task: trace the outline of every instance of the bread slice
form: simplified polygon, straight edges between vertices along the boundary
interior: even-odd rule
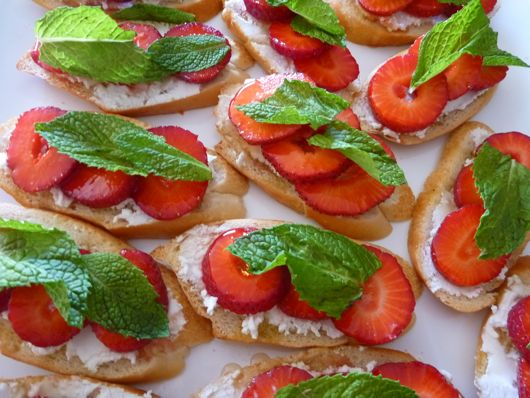
[[[214,17],[222,8],[222,0],[159,0],[156,4],[163,6],[177,8],[186,12],[193,13],[196,17],[197,21],[202,22],[206,21]],[[75,0],[33,0],[38,4],[46,8],[51,9],[62,6],[77,6],[83,4],[83,1]],[[153,4],[153,0],[145,1],[139,0],[135,3],[144,3]]]
[[[241,217],[246,213],[242,197],[246,193],[248,186],[247,180],[238,173],[222,158],[213,151],[208,149],[209,163],[215,177],[210,183],[201,205],[191,212],[174,220],[166,221],[155,220],[141,211],[130,199],[117,206],[99,209],[95,209],[73,202],[67,206],[59,195],[54,198],[54,193],[60,195],[60,191],[47,191],[31,194],[24,191],[14,184],[9,168],[4,164],[0,169],[0,187],[9,194],[19,203],[26,207],[50,210],[83,219],[106,229],[110,232],[125,238],[152,237],[172,236],[185,230],[196,224],[218,220]],[[9,136],[16,124],[17,119],[12,119],[0,126],[0,158],[6,159],[6,152],[9,141]],[[129,221],[122,217],[128,214],[132,215]]]
[[[447,282],[447,285],[440,285],[440,280],[446,281],[435,269],[430,258],[430,251],[431,231],[433,227],[433,217],[438,205],[447,201],[451,204],[453,195],[452,190],[457,176],[467,159],[472,158],[477,145],[481,143],[486,136],[495,133],[487,126],[477,122],[467,122],[459,128],[452,134],[443,151],[437,167],[427,179],[417,201],[409,230],[408,243],[409,252],[414,267],[426,285],[440,301],[458,311],[465,312],[475,312],[493,305],[497,294],[497,289],[502,283],[504,278],[502,274],[496,279],[477,288],[460,288]],[[513,265],[522,251],[526,243],[513,252],[506,266],[509,268]],[[462,294],[468,292],[468,296]],[[450,286],[453,291],[449,291]]]
[[[187,83],[176,77],[169,77],[160,82],[130,86],[122,84],[107,84],[99,83],[87,78],[79,78],[66,74],[49,72],[35,63],[28,52],[17,62],[17,68],[21,71],[27,72],[44,80],[51,85],[66,91],[92,103],[107,113],[115,113],[128,116],[142,116],[173,113],[215,105],[221,90],[225,85],[244,81],[249,75],[243,71],[253,65],[253,61],[240,44],[231,41],[232,51],[232,57],[229,63],[217,77],[208,83],[202,84]]]
[[[291,183],[277,174],[263,157],[259,146],[250,145],[241,138],[236,128],[227,116],[230,102],[241,86],[237,85],[232,85],[225,88],[219,98],[219,103],[215,110],[217,121],[217,129],[221,136],[221,141],[215,148],[230,164],[255,183],[270,195],[280,202],[296,211],[313,219],[324,227],[351,237],[366,240],[373,240],[380,239],[391,233],[392,227],[389,221],[401,221],[410,218],[414,202],[414,195],[408,185],[402,185],[396,188],[392,196],[384,202],[359,216],[352,217],[332,216],[321,213],[308,206],[299,196]]]
[[[180,284],[194,309],[199,315],[209,319],[212,323],[213,333],[217,338],[253,343],[264,343],[291,347],[336,346],[352,341],[334,328],[331,321],[313,322],[302,321],[303,325],[291,326],[287,332],[282,333],[278,325],[272,323],[271,318],[258,314],[248,317],[236,314],[217,306],[213,309],[207,309],[205,303],[213,298],[208,298],[202,280],[201,262],[208,248],[219,234],[229,229],[246,227],[265,228],[284,223],[280,221],[245,219],[241,219],[196,226],[183,234],[155,249],[151,254],[155,259],[173,269],[177,276]],[[398,256],[394,255],[398,260],[413,289],[416,299],[421,293],[422,286],[412,267],[404,260]],[[259,333],[252,337],[252,320],[259,322]],[[242,330],[243,326],[250,330],[246,333]],[[290,321],[298,321],[292,317]]]
[[[153,398],[159,398],[159,396],[136,388],[107,383],[83,377],[75,376],[53,375],[47,376],[31,376],[15,379],[0,379],[0,396],[7,398],[20,398],[40,396],[44,397],[65,398],[70,398],[74,396],[80,398],[102,398],[109,397],[132,398],[136,397]]]
[[[286,357],[275,358],[261,357],[255,359],[251,365],[243,367],[235,365],[226,370],[219,379],[209,384],[192,397],[197,398],[239,398],[254,377],[275,367],[283,365],[289,365],[301,368],[317,375],[328,374],[337,371],[341,372],[351,370],[370,372],[375,366],[392,362],[408,362],[416,360],[410,354],[392,349],[359,347],[345,345],[340,347],[328,348],[315,348],[293,354]]]
[[[202,318],[196,315],[183,293],[173,272],[161,266],[162,276],[167,287],[170,298],[180,303],[186,323],[177,335],[169,338],[155,340],[137,352],[135,364],[126,359],[101,364],[95,371],[88,369],[77,356],[67,358],[65,345],[52,353],[36,356],[31,346],[16,335],[7,319],[0,317],[0,350],[2,354],[16,360],[58,373],[87,376],[102,380],[122,383],[145,382],[171,377],[182,370],[190,347],[209,341],[212,337],[209,323]],[[118,253],[121,249],[129,247],[126,243],[114,237],[108,233],[87,223],[59,214],[41,210],[27,209],[12,204],[0,204],[0,218],[22,220],[57,228],[67,232],[80,247],[95,252],[107,252]]]
[[[475,384],[478,390],[478,396],[486,398],[495,396],[512,397],[517,397],[517,362],[520,355],[511,342],[507,329],[507,313],[518,300],[530,294],[530,256],[519,257],[515,266],[509,271],[508,280],[500,289],[496,305],[492,306],[492,310],[485,318],[480,336],[478,341],[477,352],[475,359]],[[490,364],[492,369],[487,370]]]

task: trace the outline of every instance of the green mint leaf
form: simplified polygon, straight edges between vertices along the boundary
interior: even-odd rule
[[[388,155],[381,144],[367,133],[353,128],[344,123],[337,121],[333,121],[327,128],[325,134],[321,134],[315,135],[309,138],[308,143],[312,145],[327,149],[337,150],[360,166],[371,176],[383,184],[393,186],[398,186],[406,183],[406,179],[404,173],[395,160]]]
[[[438,2],[448,4],[462,5],[466,5],[469,1],[470,0],[438,0]]]
[[[188,22],[192,22],[196,20],[195,15],[174,8],[170,8],[151,4],[142,4],[140,3],[111,14],[113,18],[118,20],[147,21],[161,22],[173,24],[180,24]]]
[[[295,384],[291,384],[279,389],[275,394],[275,398],[350,398],[354,397],[363,398],[418,398],[418,395],[411,389],[402,385],[397,381],[384,378],[380,376],[375,376],[368,373],[351,373],[347,375],[338,374],[331,376],[323,376],[314,378]]]
[[[273,95],[267,98],[262,102],[255,102],[237,107],[237,109],[258,122],[277,124],[308,124],[314,129],[327,124],[334,120],[337,115],[349,106],[349,102],[337,95],[320,88],[314,86],[307,82],[286,79]]]
[[[530,343],[525,347],[528,349],[530,349]]]
[[[214,35],[191,35],[193,36],[173,37],[167,37],[157,40],[148,48],[148,54],[152,60],[165,69],[175,73],[178,72],[192,72],[206,69],[216,65],[227,55],[231,48],[227,43],[225,38]]]
[[[227,250],[244,260],[248,264],[250,273],[260,274],[278,266],[288,265],[291,276],[291,280],[301,298],[309,303],[312,307],[337,319],[353,302],[361,297],[363,284],[382,264],[374,254],[362,246],[339,234],[307,225],[291,224],[283,224],[274,227],[258,230],[237,239]]]
[[[293,30],[303,35],[309,36],[317,39],[323,42],[331,45],[335,45],[343,47],[346,47],[346,38],[345,34],[337,35],[327,32],[316,26],[310,22],[306,19],[298,15],[299,16],[295,16],[291,22],[291,26]]]
[[[212,178],[212,173],[208,166],[191,156],[165,143],[164,139],[127,120],[116,116],[87,112],[80,112],[72,111],[47,123],[37,123],[35,127],[36,131],[47,140],[49,145],[79,161],[89,166],[101,168],[112,171],[120,170],[127,174],[145,176],[152,174],[174,180],[204,181]]]
[[[475,183],[484,202],[485,212],[482,216],[475,237],[476,242],[481,250],[480,259],[492,259],[510,253],[523,243],[526,235],[530,228],[530,170],[520,163],[491,146],[486,142],[479,151],[472,166]]]
[[[41,44],[40,53],[41,60],[47,64],[67,72],[72,75],[90,78],[102,82],[133,84],[160,80],[172,73],[166,70],[151,60],[147,54],[133,43],[135,32],[121,29],[116,22],[99,7],[80,6],[75,8],[60,7],[50,11],[40,20],[36,24],[36,37]]]
[[[169,336],[169,328],[167,315],[162,305],[156,301],[157,294],[141,270],[119,255],[106,253],[96,253],[82,256],[82,265],[85,271],[90,275],[93,285],[87,300],[87,318],[110,330],[126,336],[131,336],[137,338],[160,338]]]
[[[420,45],[418,63],[410,84],[411,88],[415,88],[441,73],[451,64],[464,54],[479,55],[484,57],[483,65],[503,65],[528,66],[524,61],[502,50],[497,47],[497,34],[489,27],[490,21],[483,8],[480,0],[472,0],[464,8],[443,22],[436,24],[425,36]]]

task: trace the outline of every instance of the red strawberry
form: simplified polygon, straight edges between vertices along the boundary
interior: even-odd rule
[[[337,176],[345,170],[351,162],[338,151],[320,148],[307,143],[307,139],[316,133],[308,125],[300,129],[298,134],[273,143],[262,145],[262,151],[263,155],[274,167],[279,174],[290,181],[314,181]]]
[[[279,7],[272,6],[265,0],[244,0],[247,12],[257,19],[268,22],[275,21],[282,21],[287,20],[291,18],[293,14],[286,6],[277,6]]]
[[[474,237],[484,210],[481,205],[467,205],[449,214],[443,221],[432,242],[431,251],[434,264],[440,273],[449,281],[459,286],[474,286],[491,280],[499,275],[507,260],[508,256],[504,256],[490,260],[479,260],[480,250],[475,241]]]
[[[364,213],[391,196],[394,191],[395,187],[391,186],[385,186],[370,176],[362,169],[358,166],[353,164],[344,172],[337,177],[320,181],[295,183],[295,187],[298,193],[307,204],[316,210],[322,213],[331,215],[354,216]]]
[[[478,74],[475,78],[472,83],[472,90],[482,90],[493,86],[497,84],[505,78],[508,70],[508,66],[482,66]]]
[[[400,11],[404,10],[414,0],[359,0],[359,4],[367,11],[370,13],[381,16],[388,16]]]
[[[37,192],[49,189],[61,183],[73,170],[76,164],[75,160],[64,154],[58,153],[57,149],[48,147],[47,141],[35,132],[34,125],[39,122],[49,122],[67,112],[60,109],[52,107],[45,108],[34,108],[22,114],[19,118],[16,126],[11,136],[7,153],[7,163],[12,172],[12,177],[15,184],[26,192]]]
[[[416,66],[417,60],[416,56],[405,55],[392,58],[379,68],[369,83],[368,94],[370,105],[377,119],[384,125],[391,129],[401,133],[406,133],[421,130],[429,126],[437,120],[448,102],[448,92],[447,81],[443,75],[439,75],[419,86],[413,93],[409,92],[411,78]]]
[[[187,82],[200,84],[209,82],[218,76],[230,61],[231,55],[231,49],[217,65],[205,69],[193,72],[183,72],[176,75]],[[190,36],[193,35],[214,35],[220,37],[224,37],[224,35],[218,30],[210,26],[196,22],[191,22],[178,25],[175,26],[166,33],[164,37]],[[229,44],[228,39],[225,43]]]
[[[497,0],[481,0],[482,5],[484,9],[487,14],[491,12],[494,8],[497,2]],[[455,5],[451,4],[447,4],[449,5],[445,11],[446,15],[450,16],[459,11],[462,7],[462,6]]]
[[[346,87],[359,76],[359,67],[355,59],[352,55],[348,48],[343,48],[339,46],[331,46],[317,57],[306,59],[294,59],[296,70],[305,74],[314,81],[317,86],[330,91],[337,91]]]
[[[520,299],[511,309],[508,315],[507,326],[509,335],[514,346],[518,349],[522,356],[526,358],[526,360],[530,361],[530,351],[527,347],[530,342],[530,296]]]
[[[483,205],[482,199],[474,182],[473,171],[471,165],[469,165],[462,168],[457,177],[454,188],[454,198],[455,204],[459,207],[461,207],[472,204]]]
[[[61,189],[67,196],[71,197],[82,204],[94,208],[103,208],[112,206],[117,204],[128,198],[132,193],[136,184],[136,178],[119,171],[114,172],[106,170],[79,164],[73,172],[61,185]]]
[[[90,323],[91,327],[97,339],[109,349],[115,352],[127,352],[136,351],[147,345],[152,340],[148,339],[137,339],[133,337],[129,336],[124,336],[117,333],[112,332],[95,323]]]
[[[416,58],[419,54],[419,49],[424,36],[425,35],[422,35],[417,38],[409,48],[406,53],[412,56],[416,56]]]
[[[437,369],[430,365],[417,361],[405,362],[385,363],[374,368],[372,372],[375,375],[380,375],[385,378],[396,380],[401,384],[414,390],[417,394],[419,398],[458,398],[462,396],[459,392]]]
[[[47,64],[40,60],[40,46],[41,46],[40,42],[36,42],[34,48],[31,52],[30,55],[33,61],[42,68],[49,72],[56,73],[64,73],[61,69],[55,68]]]
[[[298,318],[317,321],[327,318],[326,313],[318,311],[313,308],[305,301],[301,299],[299,293],[295,289],[294,285],[291,285],[289,291],[283,299],[278,306],[282,312],[290,316]]]
[[[303,35],[295,31],[291,26],[290,22],[273,22],[269,28],[270,44],[277,52],[284,56],[294,59],[305,59],[318,56],[325,51],[328,46],[324,42],[306,35]]]
[[[343,111],[336,116],[336,119],[345,123],[355,129],[360,129],[360,122],[357,116],[352,110],[351,108],[347,108],[347,109]]]
[[[530,362],[524,358],[520,358],[518,368],[517,375],[517,379],[519,398],[530,398]]]
[[[11,289],[7,288],[4,288],[0,290],[0,314],[8,309],[8,304],[11,294]]]
[[[208,185],[208,181],[196,181],[170,180],[158,176],[151,175],[140,180],[138,184],[138,188],[133,195],[133,198],[140,208],[148,215],[159,220],[172,220],[190,212],[196,208],[201,204]],[[187,130],[174,126],[151,128],[152,133],[164,137],[167,143],[196,158],[205,164],[208,164],[206,150],[196,135]]]
[[[508,133],[499,133],[489,136],[486,140],[489,144],[505,154],[510,156],[530,170],[530,137],[518,132],[510,132]]]
[[[145,50],[149,48],[151,44],[162,37],[157,29],[153,26],[149,24],[145,24],[129,22],[123,22],[118,25],[123,29],[133,31],[137,33],[136,37],[134,39],[134,43],[139,47]]]
[[[48,295],[44,287],[40,285],[35,285],[28,287],[19,287],[12,289],[11,297],[8,306],[8,318],[14,331],[21,339],[39,347],[44,347],[57,346],[66,342],[81,331],[79,329],[68,325],[59,312]]]
[[[439,2],[436,0],[413,0],[403,11],[407,13],[421,18],[428,17],[436,16],[444,13],[448,5]]]
[[[226,248],[238,238],[248,233],[252,230],[240,228],[227,231],[215,239],[208,249],[202,263],[203,280],[209,294],[218,298],[218,304],[228,310],[240,314],[252,314],[268,310],[275,306],[285,295],[289,288],[289,273],[286,267],[279,267],[259,275],[252,275],[247,271],[248,266],[244,261],[230,253]]]
[[[409,282],[396,258],[392,255],[374,247],[366,245],[365,247],[376,255],[382,263],[382,267],[375,272],[363,285],[363,293],[360,299],[356,301],[342,314],[340,319],[333,321],[336,327],[345,334],[352,337],[359,343],[365,345],[383,344],[393,340],[399,336],[410,323],[415,306],[415,297]]]
[[[292,366],[282,365],[260,374],[253,379],[241,396],[243,398],[274,398],[277,391],[283,387],[293,384],[297,384],[303,381],[311,379],[312,375],[306,371]]]
[[[296,133],[301,125],[285,125],[261,123],[257,122],[237,109],[236,107],[255,102],[260,102],[273,95],[277,88],[281,86],[285,79],[306,81],[311,82],[308,78],[301,74],[288,74],[284,75],[271,75],[260,78],[245,85],[240,89],[230,103],[229,112],[229,118],[236,127],[244,140],[251,144],[262,144],[279,140]]]
[[[446,76],[449,92],[449,100],[453,100],[463,95],[473,88],[473,86],[481,72],[482,66],[482,57],[478,56],[473,56],[469,54],[464,54],[457,60],[450,65],[444,72],[445,78]]]

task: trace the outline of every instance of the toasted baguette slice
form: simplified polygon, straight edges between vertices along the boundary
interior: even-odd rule
[[[197,21],[202,22],[206,21],[214,17],[222,8],[222,0],[160,0],[156,3],[161,6],[177,8],[183,11],[191,13],[196,16]],[[34,0],[34,2],[46,8],[51,9],[62,6],[77,6],[83,4],[98,3],[93,1],[71,0]],[[152,0],[149,1],[137,0],[133,3],[141,3],[154,4]]]
[[[407,353],[391,349],[359,347],[345,345],[340,347],[330,348],[314,348],[285,357],[275,358],[257,358],[251,365],[243,367],[237,366],[232,366],[223,373],[220,378],[209,384],[193,396],[196,398],[239,398],[254,377],[275,367],[283,365],[289,365],[301,368],[317,375],[337,372],[347,372],[349,368],[358,371],[370,372],[375,366],[391,362],[406,362],[415,361],[414,357]]]
[[[218,220],[241,217],[246,213],[242,197],[248,189],[248,183],[245,178],[238,173],[223,159],[212,150],[208,150],[210,167],[213,171],[214,178],[210,183],[206,194],[200,207],[185,215],[174,220],[164,221],[156,220],[144,214],[130,199],[117,206],[99,209],[95,209],[73,202],[66,206],[67,202],[61,201],[61,197],[55,198],[52,191],[47,191],[31,194],[24,191],[14,184],[8,166],[0,167],[0,187],[9,194],[19,203],[26,207],[45,209],[77,217],[102,227],[114,234],[125,238],[154,237],[172,236],[186,230],[196,224]],[[5,155],[9,141],[7,137],[14,129],[17,119],[12,119],[0,126],[0,156]],[[131,212],[132,218],[128,221],[120,217],[125,212]],[[123,210],[123,203],[128,203],[127,208]]]
[[[517,392],[517,362],[520,355],[511,342],[507,329],[507,316],[510,309],[518,300],[530,295],[530,256],[519,257],[516,264],[509,272],[508,279],[500,290],[496,306],[492,306],[492,311],[486,316],[479,339],[475,363],[475,384],[478,390],[478,397],[492,397],[515,398],[519,396]]]
[[[171,377],[182,370],[190,347],[209,341],[212,337],[209,323],[202,318],[196,315],[183,293],[173,272],[161,266],[162,275],[168,290],[169,298],[178,302],[181,306],[186,323],[177,335],[164,339],[155,340],[137,352],[135,364],[127,359],[102,364],[94,371],[87,368],[76,355],[67,359],[65,346],[50,354],[38,355],[33,351],[31,346],[16,335],[7,319],[0,317],[0,350],[2,354],[19,361],[58,373],[87,376],[102,380],[122,383],[145,382]],[[53,227],[66,231],[80,247],[93,252],[108,252],[119,253],[121,249],[129,247],[126,243],[114,237],[105,231],[84,222],[59,214],[41,210],[27,209],[12,204],[0,204],[0,218],[22,220],[40,224],[47,227]]]
[[[117,397],[124,398],[145,397],[159,398],[159,396],[145,391],[130,387],[98,381],[83,377],[75,376],[51,375],[47,376],[31,376],[15,379],[0,379],[0,396],[4,398],[16,398],[37,397],[70,398],[74,396],[80,398],[94,398]]]
[[[368,240],[380,239],[390,234],[392,227],[389,221],[401,221],[410,218],[414,202],[414,195],[408,185],[403,185],[396,188],[392,196],[384,202],[359,216],[352,217],[332,216],[321,213],[308,206],[299,196],[291,183],[277,174],[263,157],[259,146],[250,145],[241,138],[236,128],[227,116],[230,102],[241,86],[237,85],[227,86],[219,98],[219,103],[215,110],[218,131],[221,135],[221,141],[215,148],[230,164],[255,183],[275,199],[296,211],[313,219],[324,227],[353,238]]]
[[[67,74],[49,72],[35,63],[28,52],[21,58],[17,64],[18,69],[43,79],[51,85],[66,91],[92,103],[105,112],[131,116],[141,116],[174,113],[192,109],[201,108],[217,104],[218,95],[225,85],[244,81],[249,75],[243,71],[253,65],[253,60],[239,44],[231,41],[232,49],[232,56],[231,60],[218,77],[207,83],[203,84],[187,83],[175,77],[169,77],[160,82],[130,86],[117,84],[105,84],[96,82],[90,79],[71,76]]]
[[[408,243],[409,252],[414,266],[428,288],[440,301],[458,311],[465,312],[475,312],[493,305],[497,294],[496,290],[502,283],[504,279],[501,274],[498,278],[477,287],[463,288],[453,285],[444,279],[436,270],[431,259],[430,244],[432,240],[433,218],[438,205],[449,207],[451,211],[457,208],[452,205],[453,201],[453,187],[458,174],[463,166],[466,160],[472,158],[476,147],[489,135],[495,133],[487,126],[477,122],[467,122],[455,131],[448,141],[443,151],[437,167],[427,179],[417,201],[409,230]],[[510,268],[515,262],[525,246],[526,242],[513,252],[506,266]],[[440,286],[440,281],[444,282]]]
[[[242,219],[196,226],[190,230],[154,250],[151,255],[158,261],[166,265],[174,270],[181,286],[194,309],[200,315],[209,319],[212,323],[214,335],[218,338],[252,343],[264,343],[290,347],[336,346],[352,341],[334,328],[330,320],[315,322],[299,320],[306,328],[305,334],[300,332],[294,331],[295,327],[285,333],[280,332],[278,327],[270,322],[270,318],[265,317],[253,337],[251,332],[243,333],[242,328],[246,325],[252,323],[250,319],[258,319],[263,316],[258,314],[249,318],[226,310],[217,305],[213,311],[206,308],[205,289],[202,279],[202,273],[201,264],[208,248],[220,233],[230,229],[244,227],[265,228],[284,223],[281,221]],[[412,267],[404,260],[398,256],[394,255],[398,260],[413,289],[416,299],[421,293],[421,284]]]

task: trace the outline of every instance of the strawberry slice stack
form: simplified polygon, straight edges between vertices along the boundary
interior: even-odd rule
[[[403,12],[419,18],[425,18],[445,15],[450,16],[462,7],[451,4],[443,3],[436,0],[358,0],[361,7],[367,12],[374,15],[387,17],[399,12]],[[498,0],[481,0],[484,9],[486,13],[492,12]]]

